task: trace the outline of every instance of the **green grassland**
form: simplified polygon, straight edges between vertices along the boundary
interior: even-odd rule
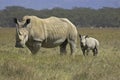
[[[70,56],[69,45],[67,47],[67,55],[60,56],[59,47],[49,49],[41,48],[41,50],[36,55],[32,55],[28,49],[26,48],[22,49],[18,49],[14,47],[15,43],[15,29],[11,28],[7,28],[3,29],[1,27],[0,32],[0,80],[120,80],[120,29],[110,29],[112,28],[106,29],[96,29],[82,28],[78,28],[78,32],[85,35],[87,34],[90,36],[94,37],[99,40],[100,44],[99,50],[99,54],[95,57],[91,54],[93,53],[91,51],[88,56],[84,57],[79,46],[79,37],[78,39],[77,52],[75,56],[76,57]]]

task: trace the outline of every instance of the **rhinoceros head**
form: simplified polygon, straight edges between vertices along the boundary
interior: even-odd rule
[[[15,47],[20,48],[24,48],[25,46],[25,44],[28,40],[28,32],[29,34],[28,28],[30,23],[30,19],[27,19],[20,22],[20,20],[19,22],[17,18],[15,18],[14,21],[16,25],[16,42]]]

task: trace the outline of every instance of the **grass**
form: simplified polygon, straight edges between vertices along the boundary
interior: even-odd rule
[[[92,56],[92,53],[85,57],[82,54],[81,50],[79,46],[79,41],[77,47],[78,50],[75,57],[70,56],[69,46],[69,44],[67,48],[68,54],[64,56],[60,56],[58,47],[50,49],[41,48],[40,52],[38,54],[34,55],[33,56],[27,48],[22,49],[18,49],[14,47],[15,43],[15,29],[11,28],[7,28],[3,29],[1,27],[0,32],[0,80],[120,80],[120,34],[120,29],[111,29],[113,28],[105,29],[96,29],[82,28],[78,28],[78,32],[85,35],[87,34],[90,36],[94,37],[100,41],[99,53],[97,57]]]

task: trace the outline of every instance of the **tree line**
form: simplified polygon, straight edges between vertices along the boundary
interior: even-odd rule
[[[69,9],[65,9],[57,7],[56,7],[52,9],[48,9],[38,10],[30,9],[18,6],[7,6],[9,7],[4,8],[6,9],[0,10],[0,27],[15,27],[15,24],[13,22],[13,18],[17,17],[17,18],[21,19],[23,16],[28,15],[33,15],[37,16],[41,18],[47,18],[51,16],[62,17],[67,18],[74,24],[78,27],[92,27],[90,26],[95,27],[120,27],[120,8],[114,8],[106,7],[99,9],[83,8],[73,7],[75,8]]]

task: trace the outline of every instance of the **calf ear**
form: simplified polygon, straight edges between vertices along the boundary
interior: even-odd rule
[[[85,38],[88,38],[90,36],[86,35]]]

